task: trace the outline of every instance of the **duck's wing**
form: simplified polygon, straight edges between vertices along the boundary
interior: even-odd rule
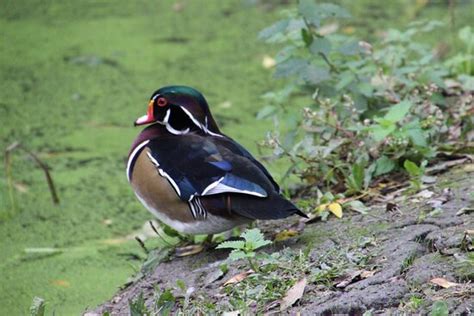
[[[280,188],[277,182],[273,178],[269,172],[258,160],[254,158],[250,152],[246,150],[243,146],[229,137],[224,135],[224,137],[213,137],[218,144],[222,144],[230,150],[236,154],[243,156],[248,159],[261,170],[272,184],[276,191],[280,193]]]
[[[155,165],[159,173],[168,180],[183,201],[190,201],[195,196],[206,196],[224,193],[238,193],[262,198],[267,196],[275,190],[272,182],[268,177],[254,161],[245,156],[236,153],[224,143],[216,143],[211,138],[193,134],[176,136],[172,135],[160,137],[152,140],[146,145],[149,149],[148,156]]]

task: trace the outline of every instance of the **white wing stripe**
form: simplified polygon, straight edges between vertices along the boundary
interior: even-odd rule
[[[218,183],[217,185],[213,187],[204,194],[204,193],[201,195],[212,195],[222,193],[239,193],[251,195],[259,197],[266,197],[266,196],[260,193],[252,191],[238,189],[233,187],[231,187],[221,183]]]
[[[160,168],[159,169],[160,164],[158,162],[150,153],[151,152],[147,152],[147,154],[150,160],[154,163],[158,170],[159,174],[167,179],[173,187],[179,196],[180,195],[181,195],[180,189],[179,188],[175,181],[164,171]]]

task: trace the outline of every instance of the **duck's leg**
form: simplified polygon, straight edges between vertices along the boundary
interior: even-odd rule
[[[214,236],[213,234],[208,234],[203,242],[203,243],[205,246],[209,246],[212,245],[212,241]]]
[[[201,252],[206,249],[210,248],[213,246],[212,242],[214,235],[212,234],[208,234],[204,240],[200,243],[194,243],[189,245],[176,247],[175,252],[176,256],[181,257],[188,256],[200,253]]]

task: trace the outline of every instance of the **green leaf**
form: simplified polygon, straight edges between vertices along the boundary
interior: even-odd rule
[[[244,249],[245,245],[245,241],[241,240],[236,240],[238,241],[225,241],[219,244],[216,248],[217,249],[222,249],[226,248],[235,249]]]
[[[325,17],[351,18],[349,17],[351,17],[350,13],[345,9],[337,5],[329,3],[323,3],[318,6],[319,13],[320,12]]]
[[[351,41],[349,42],[344,44],[338,49],[341,54],[348,56],[359,54],[361,50],[358,41]]]
[[[258,228],[254,228],[254,229],[247,230],[240,236],[245,239],[247,245],[251,246],[252,249],[257,249],[263,246],[271,243],[271,241],[267,240],[264,239],[264,236]]]
[[[421,128],[417,128],[415,129],[411,129],[407,130],[407,133],[414,145],[423,147],[427,147],[429,145],[428,144],[423,131]]]
[[[374,175],[375,177],[378,176],[391,172],[396,166],[396,164],[386,156],[382,156],[376,160],[376,167]]]
[[[159,297],[156,302],[156,306],[159,311],[159,315],[170,315],[173,307],[176,301],[176,299],[169,288],[163,291],[163,292]],[[151,315],[151,313],[147,314],[144,315]]]
[[[248,256],[244,251],[240,250],[233,250],[229,255],[229,259],[233,261],[239,260],[242,259],[247,258]]]
[[[318,37],[313,40],[313,41],[309,47],[310,52],[314,54],[318,54],[321,53],[325,55],[328,55],[331,51],[331,43],[327,38],[323,37]]]
[[[318,7],[314,2],[313,0],[300,0],[299,3],[298,8],[298,12],[306,19],[308,23],[316,27],[320,27],[321,21],[321,17],[319,13],[318,12]]]
[[[429,315],[432,316],[448,316],[449,314],[449,309],[447,303],[443,301],[436,301],[432,306],[432,307],[431,311]]]
[[[287,20],[281,20],[268,27],[264,29],[258,34],[258,38],[262,40],[268,41],[277,34],[282,33],[285,31],[288,26],[289,22],[289,20],[285,19]]]
[[[352,168],[351,173],[347,179],[346,178],[346,183],[350,192],[358,192],[362,191],[363,187],[364,179],[364,168],[362,165],[358,164],[354,164]]]
[[[177,281],[176,279],[176,284],[180,289],[181,291],[185,291],[186,289],[186,285],[184,281],[180,279],[178,279]]]
[[[359,200],[355,200],[348,203],[347,206],[351,209],[362,214],[367,214],[367,213],[369,209],[367,206],[360,201]]]
[[[309,65],[303,72],[302,75],[302,79],[306,82],[313,84],[318,84],[331,78],[329,70],[327,68],[319,67],[313,65]]]
[[[388,112],[385,114],[384,119],[388,120],[395,123],[399,121],[404,118],[409,111],[412,105],[411,102],[407,101],[403,101],[389,108]]]
[[[277,108],[276,107],[271,105],[266,105],[268,106],[265,106],[257,113],[256,118],[259,120],[264,119],[269,117],[276,112]]]
[[[386,126],[375,124],[370,129],[370,131],[374,140],[378,142],[383,140],[390,134],[394,131],[396,130],[396,126],[393,124]]]
[[[143,292],[141,292],[136,300],[132,301],[133,300],[129,300],[129,314],[132,316],[147,316],[152,314],[148,311],[148,310],[145,304],[145,301],[143,296]]]
[[[467,46],[469,46],[473,47],[474,45],[474,31],[473,33],[470,26],[466,26],[466,27],[461,28],[458,33],[458,36],[460,40],[464,42]]]
[[[306,47],[308,47],[312,44],[313,40],[313,36],[306,28],[302,28],[301,30],[301,34],[304,44],[305,42]]]
[[[370,166],[364,169],[364,183],[363,181],[364,187],[362,188],[366,189],[368,188],[371,182],[376,167],[375,163],[372,163]]]
[[[309,63],[307,60],[303,59],[296,58],[292,58],[287,60],[286,60],[281,63],[277,64],[275,74],[274,72],[274,77],[277,78],[285,77],[290,76],[303,71],[304,70],[308,67]]]
[[[358,91],[363,95],[370,98],[371,97],[373,96],[374,86],[367,82],[362,82],[357,85],[357,87]]]
[[[354,80],[355,80],[355,77],[353,73],[349,71],[347,71],[345,72],[340,74],[340,78],[339,81],[335,87],[337,90],[341,90],[347,86]]]
[[[422,171],[420,167],[419,167],[413,162],[409,160],[405,160],[404,163],[404,167],[410,175],[416,177],[416,176],[420,176],[422,175]]]

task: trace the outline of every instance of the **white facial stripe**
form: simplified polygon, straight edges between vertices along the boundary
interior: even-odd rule
[[[127,164],[126,171],[128,181],[130,182],[131,178],[130,177],[130,172],[131,172],[130,168],[132,163],[136,157],[135,157],[138,152],[146,145],[148,144],[150,140],[146,140],[138,145],[132,152],[129,157]]]
[[[190,112],[185,108],[181,106],[180,107],[185,113],[193,122],[197,127],[204,131],[204,132],[213,136],[223,137],[222,135],[215,133],[211,132],[207,127],[208,124],[206,115],[205,120],[206,125],[202,125],[192,114],[191,112]]]
[[[186,113],[186,114],[194,123],[197,127],[203,129],[204,127],[188,110],[182,106],[179,107]]]
[[[180,131],[175,129],[168,123],[166,125],[166,129],[171,133],[177,135],[181,135],[186,134],[188,133],[190,129],[188,128],[184,130]]]

